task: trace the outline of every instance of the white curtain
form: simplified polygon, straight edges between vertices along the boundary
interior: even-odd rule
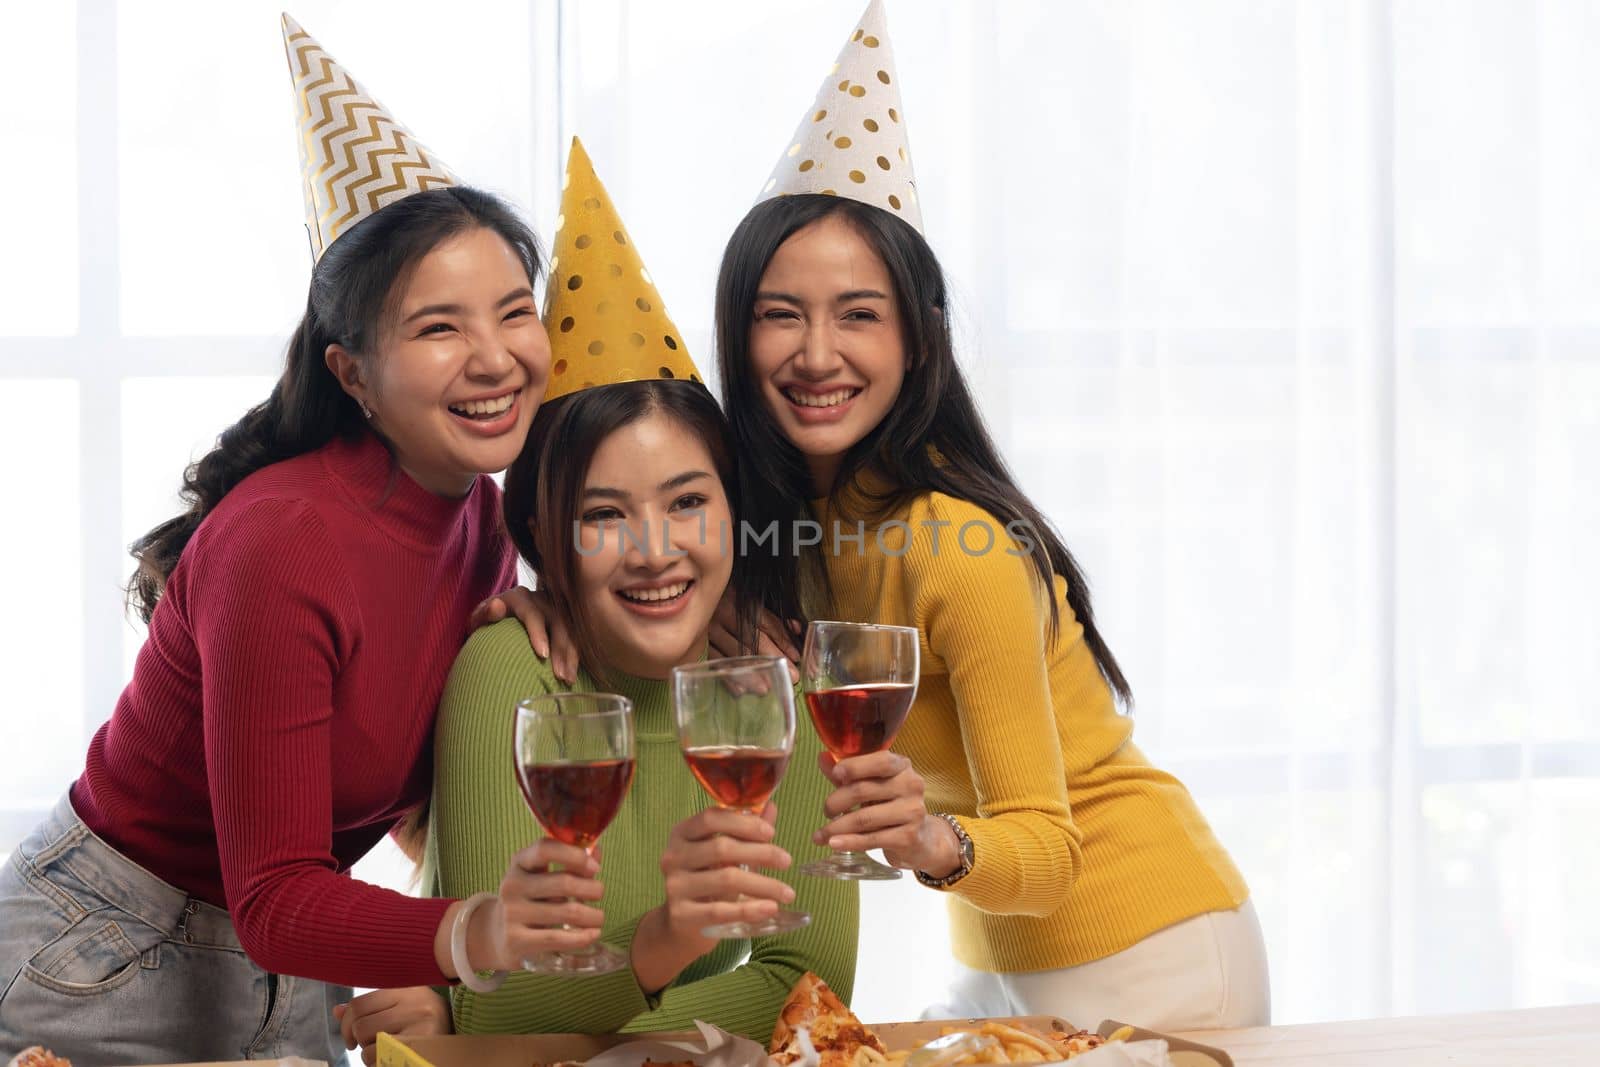
[[[954,283],[962,353],[1001,447],[1088,569],[1104,630],[1134,683],[1138,743],[1187,782],[1249,879],[1268,937],[1277,1022],[1600,999],[1600,672],[1596,538],[1600,523],[1600,243],[1598,7],[1583,0],[888,1],[927,230]],[[0,170],[0,466],[12,495],[0,538],[12,608],[0,618],[0,750],[13,754],[0,789],[0,852],[10,848],[78,770],[89,734],[109,714],[141,636],[119,610],[127,541],[172,510],[180,467],[267,387],[303,300],[307,266],[277,4],[85,0],[8,11],[9,59],[0,69],[0,119],[13,165]],[[508,0],[454,3],[306,0],[292,13],[464,176],[508,194],[549,230],[567,137],[581,134],[700,364],[708,370],[712,287],[719,254],[863,5],[860,0],[783,3]],[[856,1007],[873,1020],[913,1016],[943,983],[947,946],[935,895],[904,884],[867,886]],[[403,866],[380,854],[361,873],[398,884]]]

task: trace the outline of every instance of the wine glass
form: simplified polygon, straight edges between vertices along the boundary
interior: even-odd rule
[[[530,810],[550,838],[592,853],[596,842],[617,813],[631,783],[635,766],[632,701],[619,695],[599,693],[555,693],[525,699],[517,705],[513,749],[518,779]],[[597,942],[582,949],[540,953],[523,961],[524,969],[541,974],[600,975],[629,966],[628,956],[611,946]]]
[[[780,783],[793,752],[796,724],[793,691],[784,659],[771,656],[749,656],[709,661],[673,669],[673,698],[681,749],[691,772],[720,808],[759,815]],[[700,931],[710,938],[742,938],[771,935],[805,927],[811,920],[809,914],[784,908],[765,920],[711,924]]]
[[[914,627],[816,620],[809,625],[802,655],[801,682],[810,716],[824,747],[838,760],[888,749],[904,722],[914,700],[919,673],[919,637]],[[841,851],[827,858],[802,865],[801,872],[814,876],[853,880],[888,880],[901,878],[901,872],[857,851]]]

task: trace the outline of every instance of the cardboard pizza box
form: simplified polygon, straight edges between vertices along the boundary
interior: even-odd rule
[[[147,1065],[147,1067],[330,1067],[325,1060],[309,1060],[297,1057],[289,1057],[273,1060],[233,1061],[210,1061],[202,1063]]]
[[[626,1034],[459,1035],[397,1039],[385,1034],[379,1036],[377,1067],[531,1067],[563,1061],[582,1061],[625,1042],[647,1040],[692,1041],[699,1035],[690,1032]],[[939,1035],[945,1027],[965,1028],[984,1022],[983,1018],[870,1024],[890,1051],[916,1047]],[[1174,1067],[1235,1067],[1225,1051],[1153,1031],[1134,1027],[1134,1039],[1159,1039],[1167,1041]],[[1008,1023],[1022,1022],[1042,1030],[1074,1031],[1079,1029],[1054,1016],[1033,1015],[998,1019]],[[1124,1024],[1108,1020],[1097,1029],[1105,1037]]]
[[[297,1057],[289,1057],[273,1060],[235,1061],[210,1061],[202,1063],[147,1065],[147,1067],[330,1067],[325,1060],[309,1060]]]

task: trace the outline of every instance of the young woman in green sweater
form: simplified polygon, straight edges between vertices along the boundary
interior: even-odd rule
[[[812,730],[799,730],[789,774],[762,818],[713,808],[680,755],[670,699],[670,669],[705,656],[710,619],[737,567],[724,530],[731,528],[732,454],[721,413],[702,384],[682,381],[648,381],[605,386],[546,403],[506,481],[506,522],[523,557],[570,615],[582,665],[573,686],[559,680],[514,619],[477,630],[456,662],[441,705],[437,728],[435,786],[429,838],[435,892],[464,897],[496,886],[507,858],[541,835],[518,791],[510,751],[512,710],[522,697],[569,690],[618,692],[634,702],[637,770],[629,795],[601,841],[602,939],[630,954],[631,968],[591,979],[515,973],[493,994],[456,987],[451,1000],[457,1032],[636,1031],[684,1028],[697,1018],[764,1040],[791,985],[810,969],[847,997],[853,983],[859,907],[854,886],[789,876],[796,864],[825,853],[808,839],[830,786],[818,769],[819,744]],[[777,937],[713,941],[698,932],[710,922],[757,921],[790,904],[816,917],[808,928]]]
[[[831,785],[819,770],[820,742],[809,728],[799,730],[788,774],[762,816],[717,809],[695,781],[681,755],[671,700],[671,669],[706,657],[712,615],[725,599],[753,618],[757,601],[735,552],[736,473],[727,422],[688,355],[581,144],[573,142],[544,317],[552,340],[551,380],[522,452],[505,474],[504,519],[512,541],[571,630],[579,667],[561,681],[514,618],[473,632],[453,667],[439,709],[423,886],[434,894],[467,898],[496,889],[508,859],[543,837],[519,791],[511,750],[515,707],[523,698],[572,690],[618,692],[633,702],[636,770],[629,793],[600,842],[603,860],[579,869],[565,920],[628,952],[631,966],[599,977],[548,976],[516,971],[489,993],[475,977],[452,990],[450,1008],[458,1032],[601,1032],[682,1029],[698,1019],[765,1041],[790,987],[809,969],[847,998],[853,985],[858,926],[856,887],[797,876],[798,863],[827,854],[809,839]],[[425,988],[372,993],[347,1031],[370,1058],[377,1029],[403,1035],[437,1032],[449,1026],[440,997]],[[708,924],[758,921],[789,905],[814,917],[809,927],[782,935],[717,941],[700,934]]]

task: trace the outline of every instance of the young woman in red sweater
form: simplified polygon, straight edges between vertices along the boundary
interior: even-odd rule
[[[499,524],[500,494],[490,477],[518,455],[549,372],[549,344],[532,299],[541,264],[535,236],[502,201],[449,180],[441,181],[312,233],[321,244],[305,312],[272,395],[226,431],[183,480],[188,509],[140,539],[130,599],[150,628],[130,683],[90,746],[82,776],[0,871],[0,1061],[36,1042],[80,1063],[139,1063],[299,1056],[342,1063],[345,1044],[333,1011],[354,986],[445,985],[465,969],[509,969],[527,954],[589,944],[601,924],[592,864],[582,852],[546,840],[512,858],[495,900],[455,928],[460,901],[411,898],[348,878],[350,867],[429,795],[434,709],[475,605],[513,581],[515,553]],[[286,21],[292,61],[315,43]],[[306,63],[301,76],[328,79],[323,63]],[[372,1018],[392,1031],[404,1020]]]

